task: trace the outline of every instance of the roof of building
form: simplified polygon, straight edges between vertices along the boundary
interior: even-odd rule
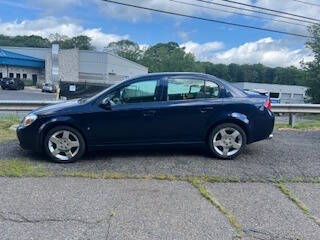
[[[45,61],[41,59],[36,58],[20,54],[5,50],[1,48],[0,49],[0,65],[20,66],[25,67],[44,68],[45,66]]]

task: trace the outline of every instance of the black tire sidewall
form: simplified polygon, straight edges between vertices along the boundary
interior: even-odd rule
[[[57,163],[70,163],[74,162],[80,158],[82,157],[85,152],[86,147],[84,139],[81,133],[77,130],[71,127],[67,126],[58,126],[49,130],[46,135],[44,139],[44,146],[45,152],[49,158],[53,161]],[[60,130],[66,130],[71,132],[77,136],[79,140],[80,146],[80,148],[77,154],[72,158],[68,160],[64,161],[59,159],[52,155],[49,149],[49,140],[52,135],[53,134],[58,131],[62,131]]]
[[[233,159],[239,155],[243,150],[246,145],[247,139],[246,133],[244,131],[239,125],[232,123],[227,123],[216,126],[214,129],[213,129],[209,135],[208,140],[208,147],[211,154],[216,157],[220,159],[228,160]],[[215,134],[223,128],[233,128],[237,130],[241,134],[243,143],[239,151],[235,154],[234,155],[225,157],[226,156],[222,156],[216,152],[213,145],[213,141],[212,141]]]

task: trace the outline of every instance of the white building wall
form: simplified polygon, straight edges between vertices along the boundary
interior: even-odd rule
[[[113,84],[129,77],[146,74],[148,73],[148,69],[143,66],[111,53],[90,51],[74,49],[68,50],[60,50],[59,55],[59,71],[60,77],[63,81],[72,82],[84,82],[102,84]],[[5,50],[45,60],[45,70],[40,78],[41,82],[48,82],[52,81],[52,59],[51,48],[39,48],[17,47],[12,47],[0,46]]]

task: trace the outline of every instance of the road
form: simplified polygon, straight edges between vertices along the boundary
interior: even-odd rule
[[[212,158],[202,149],[154,149],[128,150],[104,152],[95,152],[87,153],[82,160],[71,164],[54,164],[48,161],[44,155],[22,150],[19,146],[17,141],[13,141],[0,144],[0,159],[9,159],[20,158],[38,164],[40,163],[51,171],[57,174],[67,170],[83,170],[93,172],[105,171],[114,172],[126,173],[134,175],[163,174],[181,176],[199,176],[203,175],[225,177],[237,177],[243,179],[255,179],[294,178],[301,177],[307,179],[320,177],[320,163],[319,159],[320,137],[320,131],[275,131],[273,140],[267,140],[249,145],[239,157],[233,160],[225,161]]]
[[[226,240],[237,239],[237,229],[241,229],[240,233],[243,240],[294,240],[298,239],[315,240],[320,236],[320,228],[318,224],[305,214],[277,188],[270,184],[239,183],[227,184],[206,183],[206,187],[227,213],[221,211],[200,195],[197,189],[187,182],[177,182],[146,180],[93,180],[73,178],[28,178],[24,179],[10,178],[0,178],[0,238],[4,240],[24,240],[35,239],[58,240],[70,240],[89,239],[96,240],[117,239],[121,240],[152,239],[213,239]],[[309,184],[292,184],[287,187],[312,207],[312,216],[320,217],[320,209],[319,204],[320,190],[319,185]],[[229,214],[234,217],[231,223],[228,218]],[[234,228],[236,220],[238,228]]]
[[[241,156],[234,160],[224,161],[209,157],[202,149],[169,149],[129,150],[88,153],[81,161],[70,164],[55,164],[48,161],[44,155],[22,150],[16,140],[0,143],[0,161],[9,162],[16,159],[48,169],[53,176],[38,178],[20,178],[0,177],[0,239],[13,240],[45,239],[50,240],[96,240],[117,239],[121,240],[150,239],[210,239],[233,240],[237,239],[250,240],[295,240],[299,239],[310,240],[318,239],[320,235],[320,205],[318,200],[320,196],[320,163],[319,159],[320,131],[276,131],[273,139],[249,145]],[[204,176],[222,178],[227,183],[203,182],[203,188],[185,181],[175,180],[170,181],[153,179],[149,177],[163,175],[180,176]],[[140,180],[127,179],[91,179],[67,177],[63,176],[65,172],[91,173],[120,173],[137,176]],[[272,183],[273,179],[285,179],[286,191]],[[227,179],[238,177],[242,183],[233,183]]]
[[[30,101],[28,100],[38,101],[36,100],[45,101],[54,100],[57,98],[56,97],[55,93],[42,93],[40,89],[28,89],[16,91],[14,90],[4,90],[0,89],[0,100],[23,100]]]

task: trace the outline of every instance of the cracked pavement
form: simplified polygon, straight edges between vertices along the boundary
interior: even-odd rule
[[[200,194],[198,190],[189,183],[180,181],[136,180],[114,180],[55,177],[39,178],[11,178],[1,177],[0,182],[0,240],[27,240],[31,239],[62,240],[67,240],[150,239],[203,239],[236,240],[238,235],[227,217]],[[290,200],[274,184],[260,183],[205,183],[206,188],[216,201],[239,222],[242,230],[242,240],[295,240],[299,239],[314,240],[320,236],[320,226],[309,217]],[[296,183],[287,186],[312,209],[311,213],[316,217],[320,218],[320,206],[314,196],[320,196],[319,184]]]
[[[16,140],[0,144],[0,161],[9,161],[16,158],[41,165],[51,171],[55,177],[39,178],[0,178],[0,240],[29,240],[33,239],[66,240],[151,239],[238,239],[237,234],[229,219],[200,194],[198,189],[186,182],[178,181],[134,180],[109,180],[60,177],[64,171],[113,172],[144,176],[160,174],[182,176],[198,176],[202,175],[262,180],[270,178],[296,178],[311,179],[320,177],[319,149],[320,145],[320,131],[276,131],[273,140],[265,141],[250,145],[240,157],[231,161],[222,161],[208,157],[201,149],[139,150],[90,153],[81,161],[71,164],[56,164],[46,161],[45,156],[21,150]],[[207,190],[217,202],[221,204],[229,214],[233,215],[242,228],[242,240],[314,240],[320,237],[320,225],[304,212],[272,183],[248,183],[204,183]],[[306,205],[314,219],[320,219],[320,184],[304,183],[287,183],[287,188]]]

